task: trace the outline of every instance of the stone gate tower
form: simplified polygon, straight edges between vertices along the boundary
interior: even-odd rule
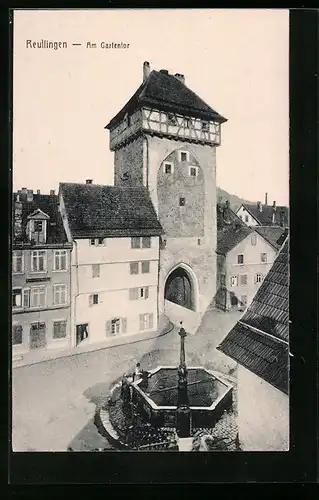
[[[114,184],[120,186],[147,186],[160,222],[164,230],[160,250],[159,293],[158,301],[160,314],[164,312],[172,319],[186,321],[185,326],[191,329],[198,321],[216,295],[216,149],[220,142],[220,127],[226,120],[209,106],[185,85],[184,74],[171,75],[167,70],[151,71],[149,62],[143,64],[143,82],[132,97],[106,127],[110,132],[110,150],[115,152]]]

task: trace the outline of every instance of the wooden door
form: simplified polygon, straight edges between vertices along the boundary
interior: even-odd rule
[[[33,349],[42,348],[46,346],[46,326],[44,322],[39,322],[31,324],[30,333],[30,349]]]

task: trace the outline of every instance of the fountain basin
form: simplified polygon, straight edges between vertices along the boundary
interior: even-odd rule
[[[161,427],[170,427],[174,428],[176,424],[176,415],[178,391],[178,367],[170,366],[160,366],[149,372],[147,383],[140,379],[132,383],[132,399],[141,415],[148,420],[153,425]],[[220,378],[216,372],[208,370],[201,366],[187,368],[188,390],[189,404],[191,416],[191,423],[192,429],[207,427],[213,427],[224,411],[232,406],[232,385]]]

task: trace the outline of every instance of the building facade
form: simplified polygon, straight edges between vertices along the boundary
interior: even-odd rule
[[[13,213],[14,217],[13,226],[12,263],[12,349],[13,359],[21,357],[33,359],[37,354],[49,349],[69,347],[70,341],[70,267],[72,246],[67,240],[58,208],[58,198],[52,190],[50,195],[43,195],[24,188],[13,195]]]
[[[287,237],[285,242],[278,254],[272,267],[258,291],[252,303],[241,318],[218,347],[220,351],[238,363],[237,388],[238,423],[240,447],[244,451],[289,451],[289,280],[289,242]]]
[[[283,228],[278,226],[263,226],[249,227],[231,210],[228,201],[224,204],[218,204],[217,209],[218,228],[217,235],[217,288],[215,304],[218,308],[227,311],[233,308],[243,310],[252,302],[253,298],[270,269],[287,234]]]
[[[263,205],[260,201],[255,204],[250,204],[246,203],[241,205],[236,212],[237,216],[248,226],[278,226],[284,228],[289,227],[289,212],[288,207],[284,206],[277,206],[276,202],[275,200],[271,206],[266,203]]]
[[[159,221],[163,229],[160,251],[158,308],[160,316],[166,314],[174,321],[184,320],[187,327],[194,330],[202,315],[215,296],[216,290],[216,149],[220,143],[221,124],[227,121],[185,86],[185,77],[180,74],[171,75],[167,70],[151,71],[147,61],[143,67],[143,83],[128,102],[106,127],[110,132],[110,148],[114,153],[114,182],[116,186],[145,186],[148,190]]]
[[[159,325],[158,306],[159,237],[162,231],[146,189],[121,188],[110,186],[95,185],[90,182],[86,184],[73,184],[61,183],[60,188],[60,208],[67,233],[73,244],[71,267],[71,335],[72,348],[84,343],[89,344],[102,342],[115,337],[143,332],[156,331]]]

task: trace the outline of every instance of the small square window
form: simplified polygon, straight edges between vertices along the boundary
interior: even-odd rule
[[[200,247],[201,243],[201,239],[198,239],[197,242],[197,243]]]
[[[167,174],[172,174],[173,172],[173,165],[170,163],[165,163],[164,166],[164,173]]]
[[[249,219],[248,215],[245,215],[245,221],[246,223],[250,220]]]
[[[143,261],[142,264],[142,273],[149,273],[150,271],[150,262],[148,261]]]
[[[132,237],[131,240],[131,248],[136,249],[140,248],[141,246],[141,244],[140,237]]]
[[[235,275],[231,277],[231,285],[232,287],[237,286],[238,282],[238,278],[237,275]]]
[[[96,304],[94,305],[98,304],[98,294],[93,294],[93,304]]]
[[[143,237],[142,240],[142,248],[151,248],[151,238],[149,237]]]
[[[192,120],[189,118],[185,118],[185,126],[186,128],[190,128],[192,124]]]
[[[189,170],[189,175],[195,177],[198,175],[198,168],[196,167],[190,167]]]
[[[257,237],[255,233],[254,232],[251,236],[251,243],[252,245],[256,245],[257,243]]]
[[[139,272],[139,263],[137,262],[131,262],[130,265],[130,273],[131,275],[136,274],[140,273]]]
[[[237,257],[237,263],[239,264],[243,264],[244,262],[244,256],[243,254],[239,254]]]
[[[104,238],[98,238],[98,245],[104,245],[105,241]]]
[[[54,321],[53,324],[53,339],[65,338],[66,336],[66,321]]]
[[[43,228],[43,222],[41,221],[34,221],[34,232],[42,232]]]
[[[240,276],[240,285],[242,286],[247,285],[247,276],[248,275],[244,274]]]
[[[20,288],[16,288],[18,289],[13,289],[12,300],[12,306],[15,307],[22,307],[22,289]]]
[[[179,202],[179,206],[185,206],[185,201],[186,201],[184,197],[180,197]]]
[[[201,124],[202,131],[208,131],[209,127],[209,122],[205,121],[202,121]]]
[[[257,273],[255,277],[255,282],[257,283],[261,283],[263,281],[263,277],[262,274],[258,273]]]
[[[176,125],[177,123],[177,119],[175,115],[171,113],[168,113],[168,124],[171,125]]]
[[[187,153],[185,152],[181,152],[181,161],[187,161]]]
[[[95,239],[90,239],[90,244],[91,246],[95,246]]]

